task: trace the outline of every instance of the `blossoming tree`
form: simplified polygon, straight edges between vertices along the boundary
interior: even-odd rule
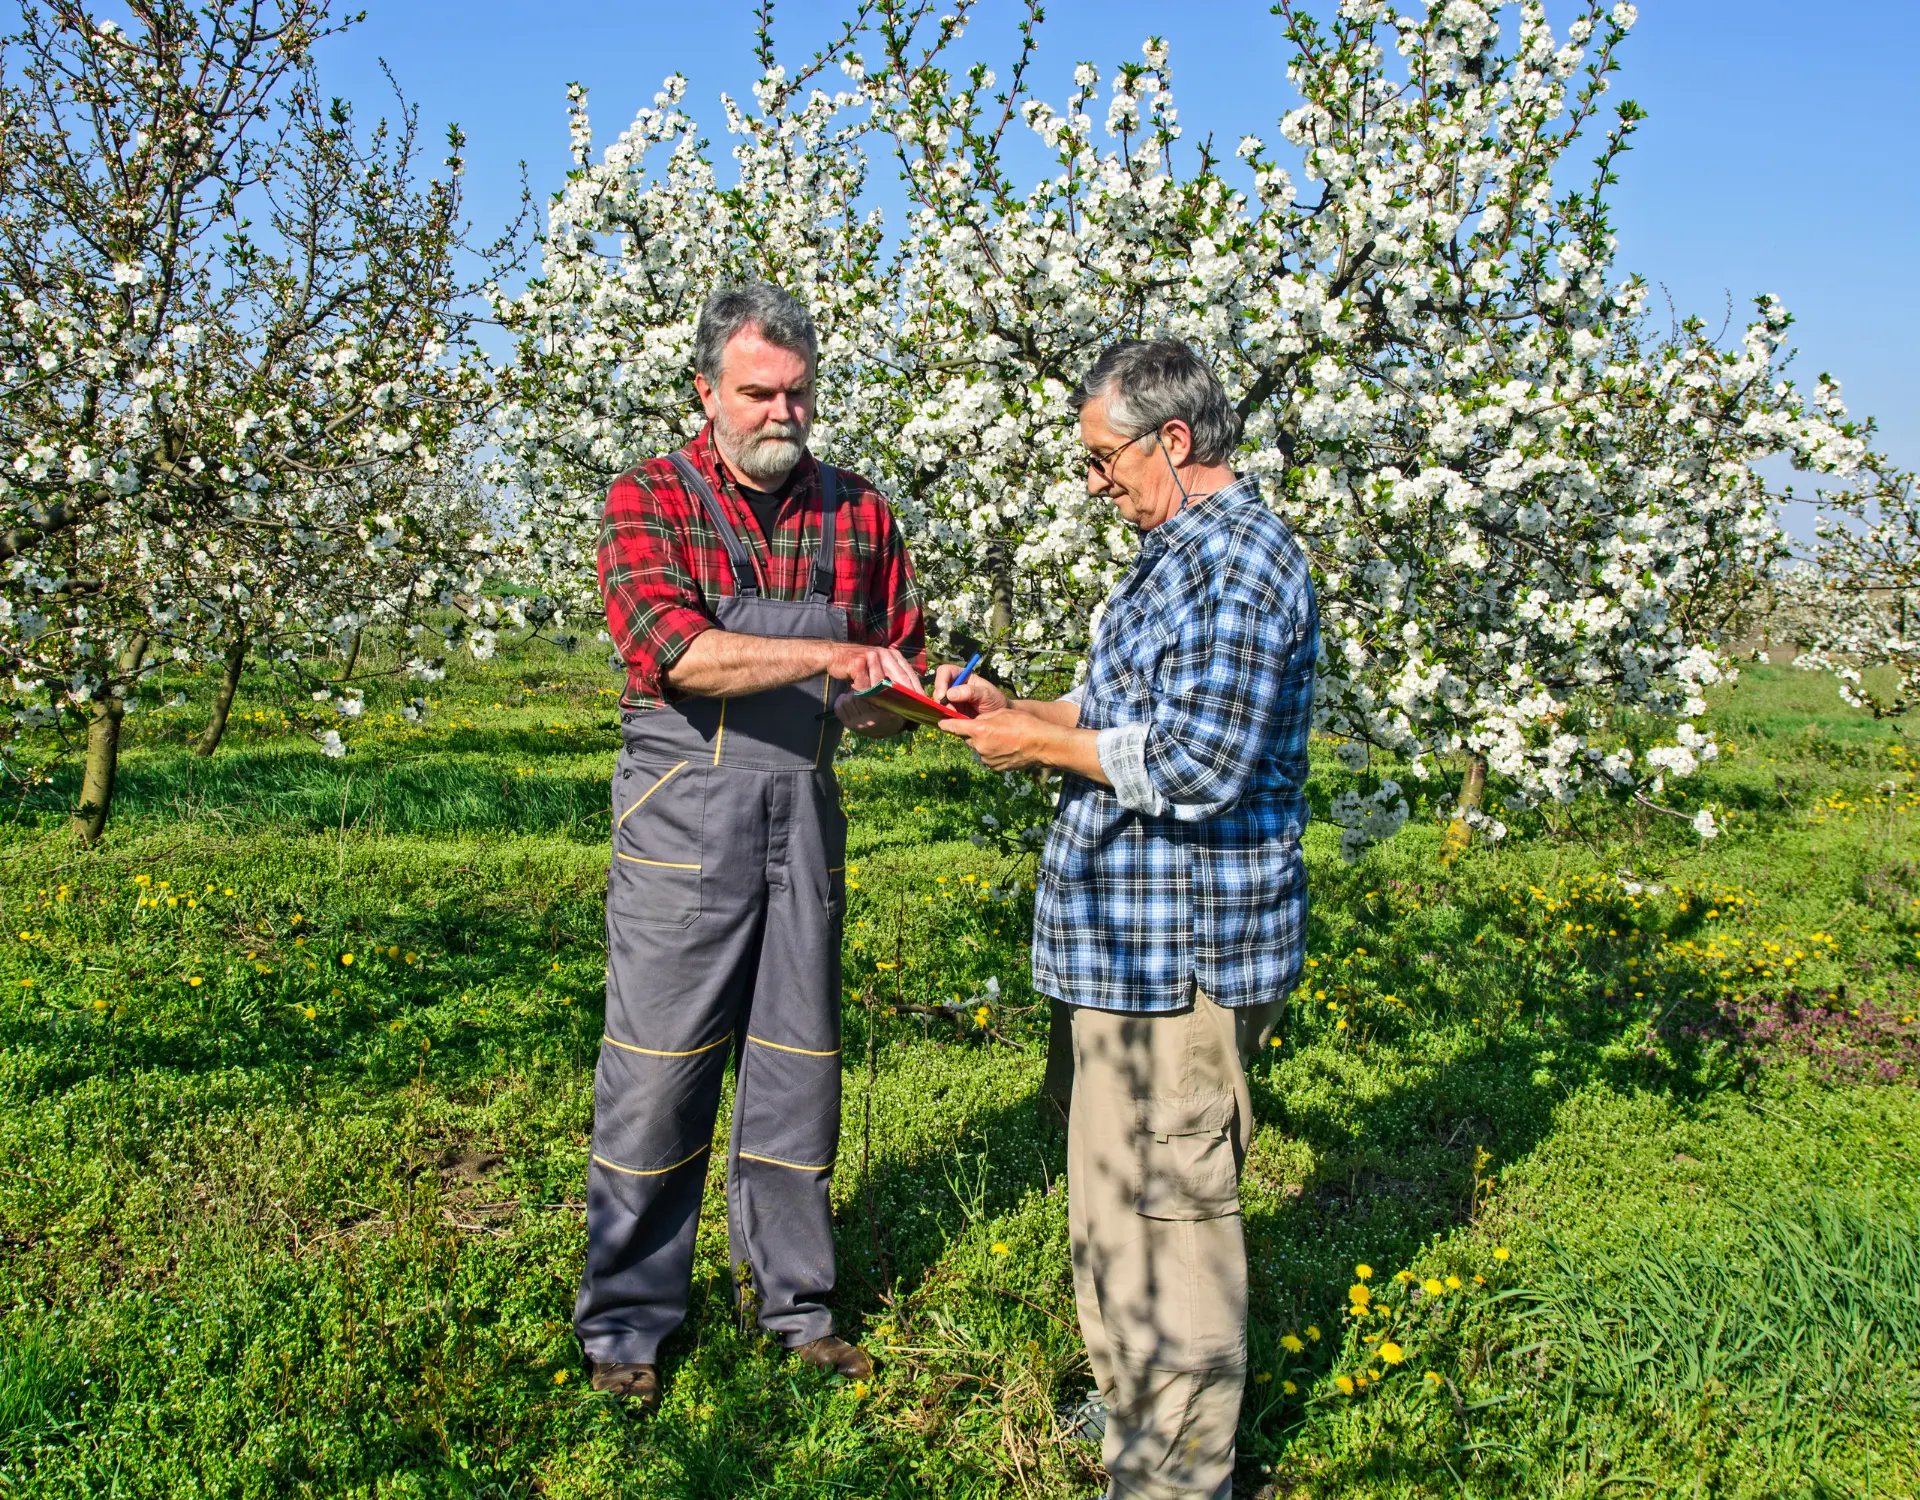
[[[444,177],[424,177],[415,116],[361,131],[346,106],[317,92],[311,48],[332,29],[325,0],[150,1],[135,8],[133,30],[93,16],[79,0],[34,0],[0,53],[0,561],[0,644],[11,728],[84,721],[88,747],[75,827],[88,840],[100,836],[111,803],[122,714],[144,676],[159,662],[242,655],[263,598],[299,599],[303,579],[351,565],[373,583],[394,547],[366,547],[372,533],[428,545],[442,592],[474,579],[440,523],[386,525],[370,488],[347,479],[406,455],[424,464],[480,409],[485,385],[473,363],[458,357],[469,324],[455,263],[463,245],[457,132]]]
[[[1920,707],[1920,482],[1913,473],[1879,460],[1863,467],[1857,483],[1823,497],[1827,509],[1819,523],[1811,559],[1781,578],[1782,605],[1795,641],[1805,648],[1795,665],[1834,672],[1842,699],[1880,719],[1895,719]]]
[[[719,275],[752,270],[801,292],[827,330],[829,444],[895,495],[940,624],[991,646],[999,672],[1019,681],[1075,659],[1135,544],[1103,499],[1088,497],[1066,393],[1100,347],[1116,337],[1173,333],[1216,362],[1247,424],[1241,466],[1257,473],[1314,560],[1326,642],[1317,715],[1357,769],[1384,749],[1421,777],[1459,774],[1457,835],[1500,826],[1481,811],[1488,776],[1522,805],[1611,792],[1672,812],[1670,786],[1716,752],[1696,724],[1705,688],[1726,675],[1729,628],[1782,549],[1760,460],[1779,454],[1820,473],[1852,472],[1865,450],[1830,385],[1803,393],[1785,372],[1787,312],[1770,297],[1730,345],[1691,320],[1659,338],[1647,331],[1645,283],[1616,269],[1607,195],[1641,114],[1630,102],[1603,115],[1635,9],[1588,1],[1557,36],[1537,1],[1449,0],[1420,8],[1347,0],[1324,19],[1282,0],[1294,106],[1270,141],[1248,133],[1231,161],[1184,146],[1162,41],[1106,79],[1084,64],[1058,107],[1031,92],[1040,13],[1031,7],[1008,79],[957,59],[968,6],[941,15],[919,0],[876,0],[831,53],[858,95],[799,94],[764,49],[758,116],[727,107],[740,186],[719,189],[674,84],[596,164],[577,116],[577,168],[554,210],[545,277],[516,304],[522,379],[503,451],[546,510],[532,533],[541,574],[590,607],[584,551],[603,481],[685,430],[687,348],[700,295]],[[856,203],[870,150],[894,156],[909,204],[891,255]],[[1352,854],[1405,817],[1402,789],[1386,780],[1338,801]],[[1591,174],[1575,173],[1571,152],[1590,140],[1599,155]],[[655,148],[671,154],[651,177],[641,158]]]

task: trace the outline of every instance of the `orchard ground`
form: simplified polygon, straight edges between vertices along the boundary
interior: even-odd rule
[[[440,683],[424,724],[401,721],[402,690],[371,690],[345,760],[330,760],[256,681],[215,759],[192,758],[208,683],[188,678],[189,703],[133,718],[110,836],[90,853],[68,841],[59,785],[5,823],[0,1054],[0,1492],[24,1495],[1084,1496],[1098,1485],[1091,1451],[1059,1439],[1053,1412],[1087,1385],[1068,1283],[1061,1140],[1039,1095],[1046,1016],[1025,982],[1032,856],[971,838],[1009,793],[948,741],[854,747],[842,765],[851,818],[843,1135],[838,1178],[842,1328],[879,1355],[870,1388],[802,1370],[730,1318],[720,1197],[710,1180],[689,1327],[669,1349],[665,1408],[650,1420],[584,1388],[568,1321],[581,1259],[592,1067],[601,1027],[602,903],[615,702],[600,660],[531,644]],[[1434,808],[1353,868],[1322,821],[1306,837],[1314,888],[1310,973],[1252,1087],[1262,1123],[1245,1174],[1255,1313],[1238,1486],[1244,1495],[1898,1495],[1920,1491],[1920,811],[1912,740],[1843,708],[1829,679],[1761,666],[1711,709],[1727,753],[1689,790],[1732,814],[1712,845],[1657,815],[1586,809],[1553,823],[1507,810],[1508,843],[1446,863]],[[1316,745],[1317,807],[1352,779]]]

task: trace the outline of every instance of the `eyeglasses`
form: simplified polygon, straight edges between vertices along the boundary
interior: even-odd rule
[[[1110,466],[1126,449],[1148,437],[1157,437],[1160,429],[1156,428],[1139,434],[1105,454],[1100,454],[1090,449],[1085,451],[1086,467],[1100,476],[1103,481],[1112,482],[1113,476]]]

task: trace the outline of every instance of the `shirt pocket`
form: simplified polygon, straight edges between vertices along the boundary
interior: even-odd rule
[[[1231,1131],[1237,1107],[1231,1092],[1219,1091],[1187,1096],[1149,1098],[1140,1104],[1142,1139],[1142,1171],[1135,1212],[1144,1217],[1167,1220],[1207,1220],[1239,1212],[1238,1167]]]
[[[607,905],[610,918],[657,926],[686,927],[703,911],[703,832],[708,770],[686,761],[659,764],[627,758],[613,782],[613,829]]]

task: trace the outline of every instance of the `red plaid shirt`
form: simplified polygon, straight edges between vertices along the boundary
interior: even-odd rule
[[[611,635],[629,671],[622,709],[655,709],[674,696],[664,677],[698,634],[717,625],[716,600],[733,592],[731,570],[722,540],[701,505],[665,457],[649,460],[610,486],[598,539],[598,572]],[[848,614],[850,641],[896,646],[918,668],[924,668],[925,634],[922,603],[902,538],[886,501],[865,479],[839,469],[833,602]],[[709,423],[684,450],[711,486],[754,561],[764,599],[804,600],[820,538],[819,464],[811,455],[803,456],[793,489],[780,505],[771,536],[765,536],[715,451]]]

